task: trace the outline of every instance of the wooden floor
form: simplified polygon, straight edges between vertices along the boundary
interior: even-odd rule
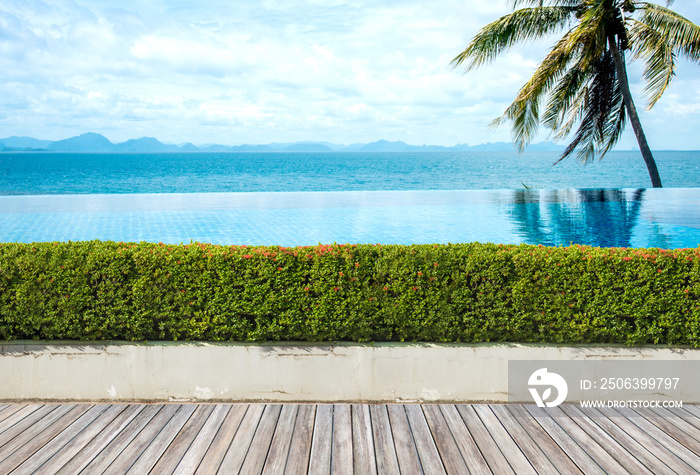
[[[647,473],[696,473],[700,465],[700,407],[689,405],[680,409],[636,410],[582,409],[567,404],[545,412],[532,405],[294,405],[233,404],[139,405],[0,405],[0,474],[46,473],[85,474],[110,473],[156,474],[213,473],[413,474],[522,473]]]

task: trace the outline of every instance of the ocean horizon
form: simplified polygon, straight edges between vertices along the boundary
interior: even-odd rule
[[[553,166],[560,154],[556,152],[531,152],[520,154],[513,152],[264,152],[131,153],[7,152],[0,154],[0,195],[181,193],[332,191],[525,189],[651,188],[651,183],[641,155],[634,151],[614,151],[601,160],[584,166],[571,158]],[[677,188],[700,188],[700,151],[662,151],[654,153],[664,187]]]

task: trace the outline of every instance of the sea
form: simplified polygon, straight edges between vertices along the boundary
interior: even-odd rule
[[[651,187],[647,169],[638,151],[614,151],[603,159],[584,166],[571,158],[554,165],[559,155],[555,152],[518,153],[514,152],[426,152],[393,153],[385,152],[323,152],[135,153],[86,153],[8,152],[0,153],[0,195],[176,193],[417,190],[553,189],[630,188]],[[655,156],[664,187],[683,188],[700,187],[700,151],[658,151]]]

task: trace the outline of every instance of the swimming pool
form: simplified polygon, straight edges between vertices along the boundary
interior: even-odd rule
[[[700,246],[700,188],[655,189],[523,190],[286,192],[44,195],[0,196],[0,242],[103,240],[179,243],[194,241],[220,244],[313,245],[320,243],[374,243],[395,244],[466,242],[522,243],[552,245],[568,245],[572,243],[610,247],[648,247],[679,248]]]

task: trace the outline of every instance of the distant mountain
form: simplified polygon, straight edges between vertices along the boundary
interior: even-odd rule
[[[207,145],[203,145],[199,146],[199,149],[206,152],[229,152],[231,148],[230,146],[219,145],[215,144],[205,144]]]
[[[565,146],[560,145],[552,142],[547,141],[529,145],[527,148],[528,151],[557,151],[562,152],[565,150]]]
[[[487,142],[489,143],[473,146],[468,148],[469,151],[498,151],[511,152],[517,149],[512,142],[499,142],[493,143]],[[543,142],[539,143],[531,144],[525,149],[529,152],[546,151],[561,151],[566,150],[564,146],[556,144],[552,142]]]
[[[27,148],[36,149],[42,149],[47,147],[51,142],[50,140],[40,140],[30,137],[24,137],[12,136],[4,139],[0,139],[0,142],[7,148],[12,148],[23,149]]]
[[[300,142],[260,144],[247,144],[231,146],[215,144],[209,144],[198,146],[188,143],[179,145],[165,144],[152,137],[132,139],[122,143],[114,144],[101,134],[93,133],[86,133],[79,136],[54,142],[27,137],[13,136],[0,140],[0,151],[45,151],[76,152],[196,152],[200,151],[211,152],[331,152],[335,151],[346,152],[417,152],[494,151],[511,152],[515,150],[513,143],[500,142],[477,145],[460,144],[450,147],[434,145],[409,145],[402,141],[379,140],[371,143],[353,143],[349,145],[342,145],[325,142]],[[550,142],[543,142],[528,146],[527,151],[533,152],[542,151],[563,151],[566,147]]]
[[[184,152],[195,152],[200,151],[200,149],[194,145],[190,143],[186,143],[179,146],[180,150]]]
[[[344,145],[333,144],[328,142],[296,141],[298,142],[291,142],[281,143],[275,142],[265,145],[274,151],[334,151],[344,149]],[[320,145],[323,147],[318,147]]]
[[[238,152],[265,152],[274,151],[274,149],[267,145],[250,145],[244,144],[246,145],[233,146],[229,147],[229,151]]]
[[[145,137],[138,139],[132,139],[125,142],[114,145],[112,151],[119,152],[174,152],[181,151],[181,148],[175,145],[167,145],[162,143],[156,139],[151,137]]]
[[[365,145],[356,150],[361,151],[384,152],[400,152],[412,150],[414,146],[407,145],[407,144],[401,141],[396,141],[392,142],[384,140],[380,140]]]
[[[71,152],[106,152],[113,151],[114,145],[105,137],[96,133],[86,133],[79,136],[55,142],[50,143],[46,148],[52,151]]]
[[[0,152],[39,152],[48,151],[45,149],[39,148],[23,147],[25,148],[15,147],[8,147],[4,145],[5,144],[0,142]]]
[[[354,143],[347,146],[336,146],[339,147],[334,150],[351,151],[355,151],[360,149],[366,145],[367,144],[359,143]]]
[[[290,152],[331,152],[334,150],[329,147],[325,145],[318,143],[297,143],[284,148],[283,151]]]
[[[513,143],[509,143],[501,142],[492,143],[488,142],[488,143],[469,147],[468,151],[513,151],[514,147]]]

